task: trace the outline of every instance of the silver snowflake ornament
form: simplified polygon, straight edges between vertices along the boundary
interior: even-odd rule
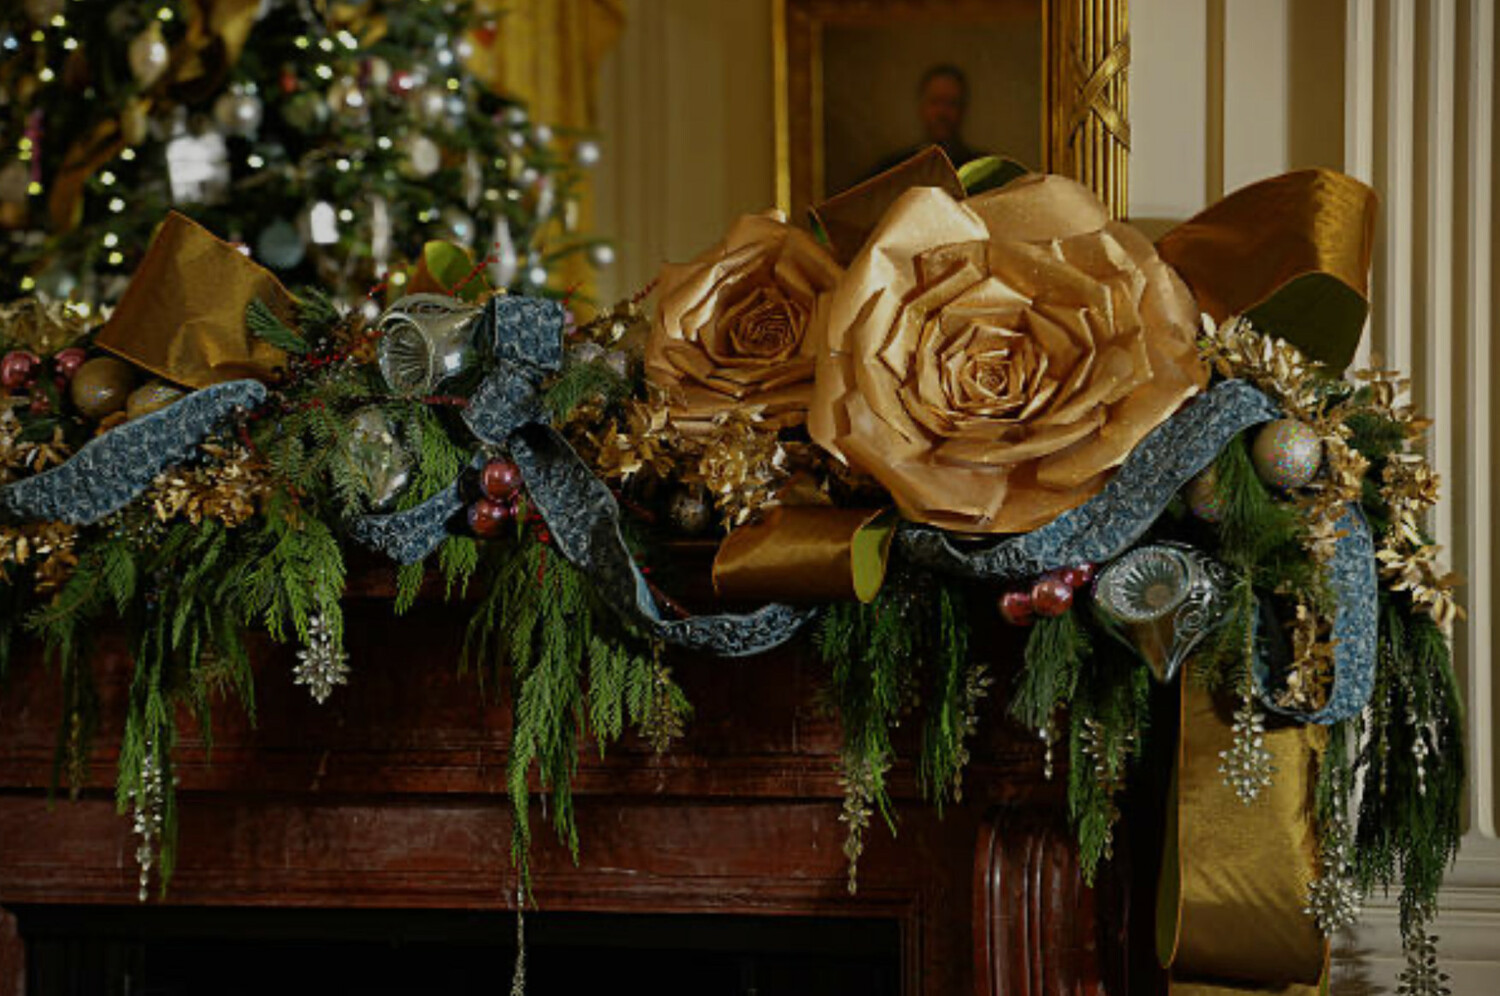
[[[1233,737],[1232,746],[1220,752],[1221,763],[1218,770],[1227,786],[1233,789],[1243,803],[1248,805],[1257,799],[1261,791],[1270,786],[1275,772],[1272,753],[1265,747],[1264,716],[1255,706],[1252,696],[1247,692],[1243,704],[1234,712],[1232,728]]]
[[[307,686],[314,700],[320,704],[326,701],[335,686],[347,684],[349,671],[347,656],[335,634],[320,613],[309,621],[308,638],[302,649],[297,652],[298,664],[294,670],[294,684]]]

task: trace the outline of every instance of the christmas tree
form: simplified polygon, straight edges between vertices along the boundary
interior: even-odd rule
[[[23,0],[0,11],[0,301],[36,293],[89,306],[117,300],[155,229],[169,210],[178,209],[245,250],[289,285],[315,283],[354,303],[379,285],[399,294],[408,264],[430,239],[457,243],[488,259],[491,284],[533,292],[567,293],[552,271],[559,259],[582,251],[603,266],[611,249],[576,233],[581,170],[598,160],[598,145],[585,135],[560,133],[530,119],[524,106],[488,91],[469,70],[469,30],[504,30],[504,24],[476,24],[468,4],[449,0],[343,3],[320,0]]]

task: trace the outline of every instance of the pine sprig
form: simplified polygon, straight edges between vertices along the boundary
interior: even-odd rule
[[[251,334],[276,348],[295,355],[304,355],[310,351],[310,345],[300,334],[284,323],[264,301],[257,298],[250,303],[246,311],[246,328]]]

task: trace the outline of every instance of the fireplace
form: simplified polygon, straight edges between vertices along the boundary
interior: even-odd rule
[[[856,894],[846,891],[835,722],[814,705],[821,667],[804,653],[788,651],[740,661],[677,658],[672,665],[696,709],[685,740],[659,758],[642,742],[584,758],[576,783],[581,851],[576,865],[534,809],[534,906],[527,914],[536,992],[579,991],[570,983],[542,986],[547,973],[605,971],[617,991],[639,991],[633,951],[646,949],[730,983],[700,984],[694,992],[892,992],[906,996],[1100,994],[1154,991],[1148,972],[1129,963],[1130,906],[1123,862],[1094,889],[1085,888],[1076,870],[1058,782],[1043,779],[1040,746],[1004,721],[1002,705],[992,702],[965,778],[965,800],[939,814],[921,798],[909,767],[893,770],[899,836],[878,825],[869,833]],[[0,996],[60,992],[41,976],[69,944],[117,943],[120,959],[142,958],[150,992],[175,993],[172,978],[152,974],[178,954],[228,979],[240,964],[264,966],[316,937],[322,961],[340,960],[361,971],[399,950],[484,975],[444,991],[503,991],[510,969],[516,892],[503,776],[508,703],[487,701],[456,667],[464,611],[430,603],[395,621],[384,604],[352,602],[346,611],[354,680],[320,708],[289,682],[290,651],[266,645],[258,653],[258,726],[223,709],[216,717],[214,752],[186,743],[179,752],[180,863],[166,898],[135,906],[136,876],[129,822],[115,814],[112,787],[116,730],[102,729],[87,786],[78,801],[49,803],[47,792],[60,707],[53,677],[36,658],[18,659],[0,702]],[[95,662],[105,720],[119,717],[131,670],[120,642],[104,637]],[[999,688],[1009,683],[1014,647],[991,643]]]
[[[27,993],[36,996],[196,996],[209,988],[218,996],[325,996],[329,993],[459,996],[506,992],[516,950],[514,915],[491,911],[273,909],[86,906],[26,906],[13,911],[27,950]],[[899,929],[896,921],[854,918],[634,915],[539,913],[527,917],[527,977],[532,993],[653,993],[662,996],[806,994],[824,996],[895,996],[900,986]]]

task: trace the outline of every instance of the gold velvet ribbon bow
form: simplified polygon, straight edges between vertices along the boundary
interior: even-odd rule
[[[65,154],[47,201],[53,231],[60,233],[73,229],[81,220],[83,194],[87,179],[139,139],[145,120],[156,103],[166,100],[185,101],[199,100],[216,91],[244,48],[260,6],[259,0],[199,0],[187,7],[185,34],[169,53],[167,67],[142,97],[132,101],[120,117],[103,120],[74,142]]]
[[[897,518],[893,510],[846,509],[829,506],[782,506],[771,509],[761,520],[735,529],[721,544],[712,569],[716,595],[738,601],[812,603],[854,599],[869,603],[882,585]]]
[[[1256,993],[1284,996],[1317,996],[1326,981],[1330,948],[1312,918],[1303,912],[1309,885],[1316,873],[1316,836],[1311,819],[1318,762],[1326,741],[1326,728],[1310,724],[1269,730],[1263,742],[1274,758],[1275,778],[1251,804],[1243,804],[1219,774],[1220,752],[1230,747],[1234,736],[1228,718],[1210,693],[1186,678],[1181,681],[1181,729],[1169,809],[1157,915],[1157,941],[1160,960],[1171,970],[1171,996],[1221,996]]]
[[[96,344],[162,377],[194,389],[227,380],[248,377],[270,379],[286,360],[283,352],[251,334],[246,327],[246,310],[252,301],[261,300],[283,319],[291,318],[294,299],[271,273],[185,216],[173,211],[162,223],[115,310],[97,335]]]

